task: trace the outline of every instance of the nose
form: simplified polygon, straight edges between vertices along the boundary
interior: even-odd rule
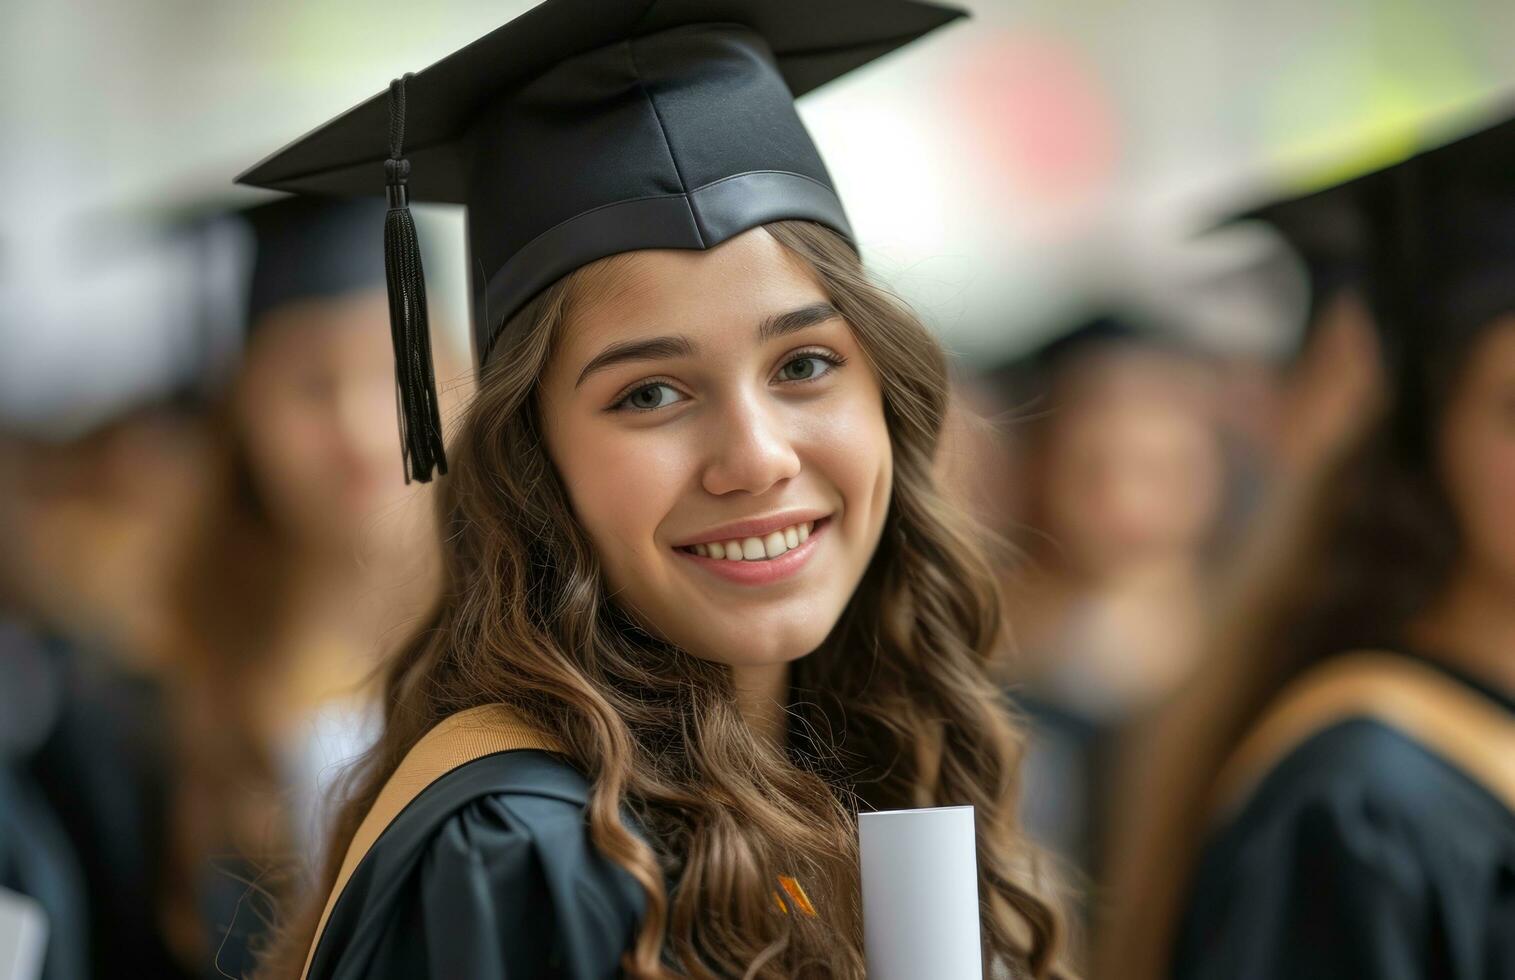
[[[711,494],[722,495],[739,491],[759,495],[799,473],[801,464],[791,433],[786,429],[782,413],[759,397],[737,399],[718,415],[718,425],[713,426],[707,437],[707,458],[702,477],[702,487]]]

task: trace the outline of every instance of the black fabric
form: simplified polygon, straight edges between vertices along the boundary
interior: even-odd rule
[[[73,938],[79,949],[87,953],[92,976],[148,976],[168,979],[181,975],[158,925],[167,847],[168,747],[162,721],[165,716],[162,690],[157,684],[115,668],[107,656],[82,651],[53,639],[46,644],[64,694],[61,713],[48,739],[28,762],[28,774],[57,818],[57,824],[77,862],[85,892],[88,929]]]
[[[25,896],[39,904],[46,919],[48,934],[43,955],[42,980],[83,980],[89,975],[90,919],[84,877],[59,815],[38,786],[31,770],[32,759],[58,724],[62,687],[55,655],[36,634],[13,623],[0,621],[0,742],[0,888]]]
[[[475,353],[483,361],[500,326],[542,287],[596,258],[639,248],[709,248],[760,223],[789,218],[817,220],[852,237],[832,182],[793,105],[793,99],[962,15],[958,10],[908,0],[649,0],[608,4],[598,0],[550,0],[414,76],[407,83],[406,147],[411,200],[467,203],[474,295]],[[387,94],[371,99],[274,155],[238,178],[253,185],[308,194],[383,194],[389,123]],[[725,183],[751,174],[776,176]]]
[[[557,756],[523,749],[489,756],[460,767],[428,787],[392,822],[358,866],[336,904],[311,965],[310,980],[418,980],[467,977],[476,980],[601,980],[619,975],[620,956],[630,946],[645,910],[642,892],[630,875],[599,854],[589,840],[584,812],[589,790],[583,778]]]
[[[238,214],[252,230],[255,246],[253,266],[246,307],[246,329],[255,330],[268,312],[297,301],[332,297],[367,289],[381,289],[385,284],[383,254],[379,246],[385,219],[385,207],[381,201],[365,199],[344,200],[290,198],[248,208]]]
[[[1240,218],[1265,220],[1278,228],[1303,256],[1312,278],[1315,308],[1344,286],[1356,286],[1368,302],[1381,335],[1387,362],[1404,396],[1414,391],[1413,369],[1433,351],[1457,346],[1468,333],[1515,309],[1515,160],[1515,120],[1506,115],[1471,133],[1450,141],[1432,144],[1390,165],[1319,190],[1248,210]]]
[[[46,917],[48,932],[40,980],[84,980],[89,976],[88,915],[82,874],[57,817],[33,783],[5,761],[0,761],[0,887],[36,900]]]
[[[1429,980],[1488,980],[1515,976],[1515,813],[1469,776],[1395,729],[1369,719],[1350,719],[1329,727],[1298,747],[1269,774],[1238,816],[1216,832],[1203,851],[1176,946],[1173,975],[1178,980]]]

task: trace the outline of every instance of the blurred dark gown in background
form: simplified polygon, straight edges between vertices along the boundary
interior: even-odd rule
[[[1229,667],[1249,686],[1243,698],[1217,688],[1211,701],[1260,705],[1241,728],[1255,739],[1295,705],[1288,688],[1301,677],[1355,660],[1354,651],[1388,651],[1376,668],[1420,681],[1383,687],[1372,673],[1343,674],[1363,700],[1336,714],[1300,714],[1313,722],[1243,798],[1228,794],[1224,777],[1210,787],[1237,806],[1210,820],[1178,924],[1170,974],[1180,980],[1271,980],[1351,977],[1378,980],[1486,980],[1515,977],[1515,689],[1511,673],[1512,478],[1515,455],[1510,403],[1515,377],[1515,121],[1504,118],[1473,134],[1323,191],[1262,209],[1261,215],[1286,230],[1315,223],[1344,238],[1339,255],[1317,259],[1346,262],[1370,313],[1383,351],[1386,403],[1326,472],[1272,580],[1252,598],[1252,624],[1234,639],[1250,662]],[[1211,747],[1191,743],[1174,759],[1188,765]],[[1227,749],[1233,761],[1246,758],[1244,741]],[[1414,690],[1446,690],[1419,702]]]
[[[6,680],[0,687],[0,887],[36,901],[46,918],[49,935],[43,961],[42,980],[73,980],[87,976],[87,953],[82,943],[54,941],[54,936],[84,936],[88,920],[82,871],[58,815],[37,786],[30,772],[31,759],[56,724],[60,698],[57,679],[47,657],[28,632],[10,624],[0,624],[0,660]]]
[[[1178,980],[1250,980],[1254,978],[1460,978],[1515,978],[1515,812],[1483,785],[1397,729],[1370,718],[1351,718],[1332,725],[1305,741],[1264,779],[1236,817],[1214,835],[1198,867],[1176,947],[1173,975]],[[1515,720],[1515,700],[1454,670],[1437,658],[1416,658],[1462,683]]]
[[[113,668],[106,658],[89,655],[63,640],[11,623],[0,626],[6,682],[0,689],[0,739],[5,757],[0,788],[0,884],[38,899],[48,913],[51,938],[44,977],[180,977],[155,922],[157,885],[163,864],[165,783],[167,777],[161,727],[152,723],[161,706],[155,686]]]

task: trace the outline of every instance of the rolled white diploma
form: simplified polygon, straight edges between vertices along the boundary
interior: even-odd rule
[[[863,813],[859,815],[862,892],[868,977],[876,980],[983,980],[973,806],[961,806]]]

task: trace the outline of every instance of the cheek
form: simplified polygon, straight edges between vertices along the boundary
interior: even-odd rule
[[[327,416],[322,411],[295,400],[273,399],[260,408],[257,415],[244,425],[244,441],[254,477],[260,489],[277,511],[292,511],[309,505],[317,498],[324,498],[334,469],[342,464]]]
[[[653,557],[657,546],[653,538],[665,517],[673,509],[681,487],[687,484],[694,465],[692,455],[677,434],[663,430],[613,431],[607,426],[567,426],[553,433],[553,443],[573,447],[571,452],[552,453],[574,511],[596,548],[614,586],[626,585],[615,579],[623,570]]]
[[[850,525],[855,529],[877,531],[882,525],[892,486],[892,449],[880,397],[875,390],[838,402],[833,410],[807,416],[798,425],[807,465],[814,468],[817,476],[841,495]]]
[[[1515,520],[1510,519],[1515,510],[1515,425],[1504,419],[1479,419],[1451,425],[1446,444],[1448,451],[1445,461],[1448,489],[1464,534],[1474,550],[1484,552],[1505,568],[1515,571]]]

